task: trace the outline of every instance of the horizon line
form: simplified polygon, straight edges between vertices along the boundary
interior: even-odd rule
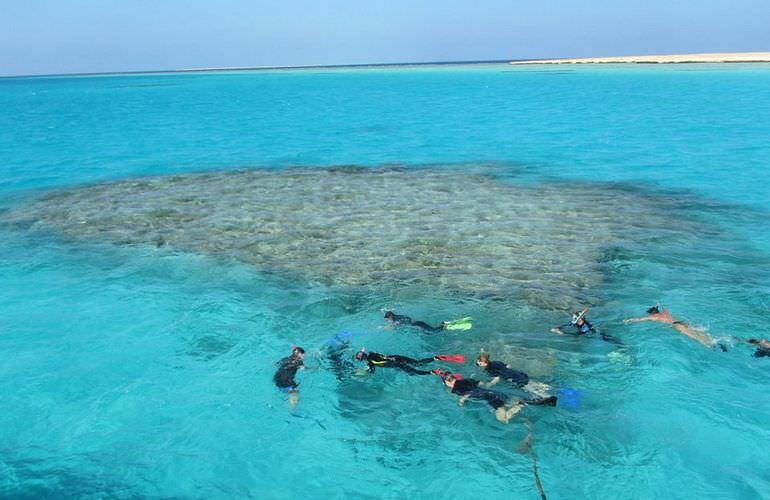
[[[702,53],[645,55],[568,58],[560,57],[515,59],[469,60],[423,61],[379,63],[322,64],[245,66],[185,68],[148,70],[108,71],[6,75],[0,75],[0,80],[7,79],[40,78],[106,76],[139,75],[185,73],[199,73],[229,71],[264,71],[310,69],[372,68],[389,67],[435,66],[490,64],[515,64],[520,63],[539,64],[575,62],[595,63],[618,62],[652,62],[645,59],[696,56],[719,54],[737,55],[742,54],[770,54],[766,52],[758,52],[740,51],[738,52]],[[706,61],[688,60],[675,62],[710,62]],[[754,62],[753,61],[716,61],[714,62]],[[640,58],[645,60],[630,61]]]
[[[403,66],[457,65],[486,64],[507,64],[511,62],[530,61],[536,59],[497,59],[493,60],[466,60],[399,62],[385,63],[322,64],[292,65],[241,66],[163,69],[149,70],[108,71],[88,72],[56,73],[24,74],[16,75],[0,75],[0,79],[25,78],[66,77],[75,76],[99,76],[122,75],[158,74],[169,73],[199,73],[225,71],[259,71],[305,69],[325,69]]]

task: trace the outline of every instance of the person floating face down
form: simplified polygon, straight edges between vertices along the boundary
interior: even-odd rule
[[[298,346],[293,346],[291,355],[283,358],[277,363],[278,368],[273,377],[274,384],[282,391],[289,395],[289,402],[292,407],[296,406],[298,399],[298,383],[295,379],[297,371],[304,368],[304,356],[305,352],[303,348]]]
[[[362,349],[355,354],[356,360],[367,363],[367,369],[371,374],[378,368],[394,368],[399,369],[411,375],[430,375],[431,371],[417,369],[412,365],[424,365],[439,360],[458,362],[464,362],[464,357],[460,356],[452,356],[440,355],[419,359],[414,359],[409,357],[398,355],[383,354],[374,352],[368,352],[364,349]]]
[[[324,345],[324,349],[329,367],[335,375],[336,379],[340,382],[345,382],[354,371],[354,366],[351,360],[349,351],[350,347],[350,341],[345,339],[340,339],[336,337]]]
[[[526,403],[555,406],[556,402],[556,397],[544,398],[528,402],[521,399],[516,399],[508,405],[504,394],[479,387],[481,381],[470,378],[462,378],[459,374],[447,373],[437,369],[433,372],[442,377],[444,385],[450,389],[452,393],[460,396],[458,403],[462,407],[468,399],[484,401],[494,410],[497,420],[503,423],[508,423],[513,416],[520,412],[523,407]]]
[[[581,311],[573,312],[572,321],[551,329],[550,332],[558,334],[569,334],[579,336],[598,333],[601,339],[608,342],[612,342],[617,344],[621,344],[620,342],[611,336],[607,335],[602,332],[598,332],[595,328],[589,321],[586,315],[588,308],[586,308]]]
[[[673,317],[668,309],[661,310],[659,303],[646,310],[647,315],[642,317],[630,318],[623,320],[625,324],[649,321],[661,323],[669,325],[678,332],[696,341],[709,348],[719,347],[726,352],[726,347],[722,344],[717,343],[715,339],[708,334],[705,329],[693,327],[684,321],[677,320]]]
[[[491,387],[497,384],[502,380],[512,385],[536,396],[546,396],[551,388],[546,384],[531,380],[529,376],[524,372],[514,369],[500,361],[490,361],[490,355],[482,350],[481,354],[477,358],[476,365],[493,378],[488,382],[480,382],[479,386],[486,387]]]
[[[395,314],[393,311],[387,310],[384,314],[385,319],[392,323],[395,326],[408,326],[418,328],[429,333],[436,333],[446,329],[446,322],[442,322],[438,326],[434,327],[422,321],[416,321],[408,316]]]
[[[749,339],[744,342],[746,342],[757,347],[757,349],[754,353],[754,356],[758,358],[761,357],[770,357],[770,341],[763,339]]]

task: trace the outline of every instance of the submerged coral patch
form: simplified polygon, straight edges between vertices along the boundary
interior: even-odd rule
[[[491,174],[446,169],[374,169],[328,168],[259,169],[134,179],[57,191],[31,203],[0,214],[0,222],[56,232],[67,237],[135,245],[139,244],[232,257],[265,270],[288,272],[305,279],[335,285],[406,287],[417,286],[464,295],[508,299],[524,299],[543,307],[555,308],[584,301],[603,281],[603,264],[609,252],[617,252],[628,242],[641,242],[683,233],[663,200],[617,187],[560,183],[523,185],[497,179]]]

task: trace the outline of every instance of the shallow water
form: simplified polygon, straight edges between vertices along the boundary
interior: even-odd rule
[[[770,67],[755,65],[545,69],[541,71],[495,66],[307,71],[0,80],[0,208],[0,386],[4,399],[0,420],[0,496],[122,496],[376,498],[469,498],[482,483],[493,495],[536,498],[530,458],[516,451],[532,425],[540,475],[550,498],[763,497],[770,486],[770,461],[760,444],[769,441],[770,399],[765,388],[770,364],[739,345],[726,353],[710,351],[660,326],[621,324],[659,299],[675,313],[732,345],[731,337],[770,336],[770,247],[766,224],[770,177]],[[502,425],[479,403],[460,408],[435,377],[412,377],[382,369],[371,378],[337,380],[320,353],[325,340],[341,331],[353,331],[353,346],[417,356],[440,352],[474,355],[480,346],[538,379],[584,392],[580,407],[530,408],[510,424]],[[322,367],[299,375],[302,399],[294,414],[271,384],[274,363],[297,342],[309,349],[308,364]],[[475,316],[474,330],[437,336],[383,329],[379,309],[386,306],[432,323],[467,315]],[[593,322],[624,344],[550,335],[547,330],[587,304]],[[473,376],[472,364],[459,370]]]

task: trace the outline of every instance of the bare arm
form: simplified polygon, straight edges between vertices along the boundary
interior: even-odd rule
[[[460,406],[464,406],[465,403],[470,396],[468,395],[463,395],[465,396],[461,396],[458,402],[459,407]]]
[[[500,377],[498,376],[487,382],[483,382],[479,383],[480,386],[485,387],[491,387],[495,385],[500,382]]]
[[[655,321],[655,319],[649,316],[644,316],[646,317],[628,318],[623,320],[623,323],[626,324],[641,322],[650,321]]]

